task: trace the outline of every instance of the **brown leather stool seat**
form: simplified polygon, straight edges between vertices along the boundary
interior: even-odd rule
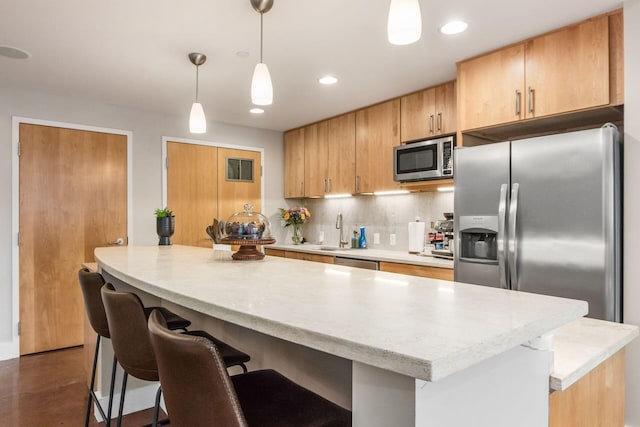
[[[79,270],[78,277],[83,297],[86,313],[90,324],[92,328],[97,334],[92,373],[91,377],[85,421],[85,426],[89,425],[92,402],[96,401],[96,407],[105,422],[106,427],[110,425],[112,406],[115,377],[117,364],[117,358],[114,356],[112,367],[109,397],[108,404],[108,408],[106,413],[98,401],[94,391],[95,380],[95,376],[100,345],[101,337],[107,338],[111,338],[107,319],[101,295],[101,289],[105,282],[103,276],[97,272],[93,272],[86,268]],[[159,309],[167,321],[169,329],[186,329],[191,323],[191,322],[163,307],[146,307],[144,310],[147,318],[154,309]]]
[[[218,347],[206,338],[174,333],[168,329],[159,312],[153,312],[148,320],[151,342],[155,353],[166,403],[172,426],[183,427],[202,426],[217,427],[346,427],[352,424],[351,412],[321,397],[272,370],[259,370],[230,377],[226,370]]]
[[[150,335],[148,330],[147,321],[141,301],[135,294],[127,292],[117,292],[109,282],[102,287],[101,292],[114,350],[116,356],[125,373],[123,378],[118,415],[118,427],[121,427],[124,400],[128,375],[131,375],[139,379],[150,381],[159,381],[158,369],[153,349],[150,342]],[[240,365],[246,371],[244,364],[251,359],[248,355],[220,341],[221,346],[229,356],[229,360],[221,359],[224,367]],[[152,426],[166,423],[166,420],[158,421],[161,394],[162,390],[159,387],[156,397]],[[202,331],[190,331],[184,333],[189,334],[210,336]],[[155,310],[151,313],[157,317],[163,318],[160,310]]]

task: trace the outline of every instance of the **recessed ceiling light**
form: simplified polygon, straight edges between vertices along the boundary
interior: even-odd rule
[[[334,84],[338,82],[338,79],[334,76],[326,75],[328,76],[324,76],[318,79],[318,82],[324,85],[330,85]]]
[[[27,59],[31,57],[30,53],[24,50],[17,48],[9,46],[0,46],[0,55],[8,58],[17,59]]]
[[[451,21],[440,28],[441,33],[448,35],[452,35],[460,33],[464,31],[468,28],[468,23],[461,21]]]
[[[253,108],[248,111],[253,114],[263,114],[264,112],[265,111],[261,108]]]
[[[240,58],[248,58],[250,56],[249,52],[245,51],[238,51],[237,53],[236,51],[236,56]]]

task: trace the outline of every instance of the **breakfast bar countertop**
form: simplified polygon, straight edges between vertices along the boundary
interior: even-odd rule
[[[136,288],[175,304],[269,335],[331,354],[418,379],[436,381],[527,343],[587,314],[586,302],[446,281],[277,257],[268,257],[260,261],[232,261],[229,256],[210,249],[174,245],[170,246],[136,246],[97,248],[95,252],[96,261],[101,269]]]

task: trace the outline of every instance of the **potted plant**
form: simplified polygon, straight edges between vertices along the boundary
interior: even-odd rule
[[[157,233],[159,237],[159,245],[172,245],[171,237],[174,233],[175,229],[175,217],[172,211],[165,207],[164,209],[155,209],[156,221],[156,225]]]
[[[292,240],[294,244],[299,244],[304,243],[304,239],[302,235],[302,225],[310,219],[311,215],[310,211],[305,207],[299,207],[297,206],[292,208],[286,209],[280,208],[281,216],[282,219],[285,223],[285,227],[292,226],[293,232]]]

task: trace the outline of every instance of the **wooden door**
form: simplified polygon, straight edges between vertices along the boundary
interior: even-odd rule
[[[356,157],[355,134],[355,113],[349,113],[333,118],[328,121],[328,133],[327,144],[328,160],[327,167],[328,185],[327,192],[330,194],[350,194],[355,192],[355,161]]]
[[[526,79],[527,101],[525,110],[527,118],[539,117],[609,104],[609,33],[608,16],[604,15],[531,40],[526,44]]]
[[[225,220],[235,212],[242,211],[245,204],[249,203],[253,205],[253,211],[260,212],[262,208],[261,201],[261,184],[262,176],[261,153],[254,151],[224,148],[218,148],[218,218]],[[229,159],[234,160],[241,159],[244,171],[240,173],[240,179],[236,178],[237,174],[234,171],[235,166],[231,166],[232,171],[229,168]],[[246,168],[250,161],[252,165],[251,177],[250,181],[249,172]]]
[[[377,191],[391,191],[399,189],[399,184],[393,180],[393,147],[400,144],[400,99],[394,99],[356,112],[356,193],[371,193]]]
[[[525,95],[524,44],[519,44],[462,62],[458,63],[458,117],[459,121],[458,126],[462,131],[518,121],[525,117],[523,108]]]
[[[410,142],[434,136],[436,129],[436,107],[435,98],[436,92],[434,88],[431,88],[401,97],[401,142]]]
[[[454,81],[435,87],[435,121],[436,135],[442,135],[454,133],[457,131],[457,110],[456,87],[456,82]]]
[[[306,126],[304,132],[304,181],[305,185],[304,194],[307,197],[323,197],[327,189],[327,162],[328,158],[327,147],[327,121]]]
[[[284,198],[302,198],[305,194],[305,175],[305,142],[304,137],[305,131],[304,127],[284,133]]]
[[[206,227],[212,223],[214,218],[217,218],[218,192],[217,180],[218,176],[218,170],[217,147],[174,142],[167,142],[167,207],[175,213],[175,232],[172,238],[173,243],[192,246],[211,247],[213,243],[206,231]]]
[[[20,337],[20,355],[74,346],[83,344],[84,305],[76,274],[82,263],[94,261],[94,247],[106,246],[120,238],[127,242],[127,136],[26,124],[20,124],[19,201],[20,245],[19,249]]]

